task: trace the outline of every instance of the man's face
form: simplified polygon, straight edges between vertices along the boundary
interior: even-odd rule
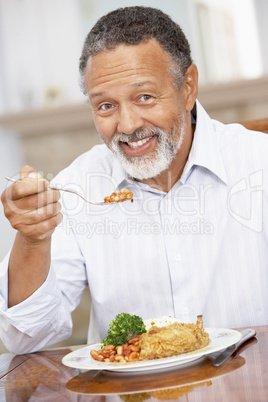
[[[97,131],[105,143],[115,154],[127,172],[133,177],[139,180],[155,177],[168,168],[180,149],[183,148],[183,140],[186,124],[186,110],[184,93],[175,86],[173,77],[171,73],[171,62],[168,55],[154,39],[135,46],[120,45],[116,49],[98,54],[88,61],[86,69],[86,85]]]

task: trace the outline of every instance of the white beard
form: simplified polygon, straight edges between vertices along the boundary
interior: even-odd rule
[[[129,135],[125,134],[115,135],[109,144],[106,139],[101,137],[106,144],[113,152],[120,163],[127,173],[132,177],[138,180],[143,180],[158,176],[161,173],[168,168],[175,157],[182,144],[185,132],[186,122],[185,114],[183,115],[180,121],[179,135],[179,139],[175,138],[175,133],[178,129],[177,127],[173,127],[168,134],[159,128],[157,127],[145,130],[136,130],[133,134]],[[120,142],[127,142],[145,138],[145,137],[156,135],[158,143],[154,151],[142,156],[132,157],[125,154],[121,146]]]

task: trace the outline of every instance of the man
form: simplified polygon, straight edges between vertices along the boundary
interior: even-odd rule
[[[3,341],[10,350],[19,353],[35,350],[68,337],[72,327],[71,312],[78,305],[84,288],[89,285],[92,301],[88,342],[100,341],[106,334],[110,320],[119,312],[138,314],[144,318],[172,315],[186,322],[192,322],[202,313],[206,327],[237,327],[268,323],[267,227],[264,226],[267,208],[261,204],[267,201],[267,138],[263,133],[252,133],[238,125],[226,126],[210,119],[197,100],[197,67],[192,63],[189,45],[180,27],[159,10],[143,7],[130,7],[113,11],[99,20],[86,39],[80,61],[81,83],[92,109],[96,127],[105,144],[97,146],[80,157],[53,180],[55,184],[80,190],[88,199],[99,201],[116,189],[127,187],[134,195],[134,201],[106,207],[90,206],[71,194],[62,194],[61,205],[59,191],[49,190],[49,183],[37,177],[32,167],[22,167],[21,181],[8,187],[2,196],[6,216],[18,233],[10,255],[2,262],[0,289],[1,329]]]

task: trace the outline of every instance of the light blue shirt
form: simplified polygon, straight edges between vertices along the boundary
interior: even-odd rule
[[[97,146],[77,159],[54,179],[54,184],[60,184],[64,187],[78,190],[91,200],[99,201],[117,189],[126,187],[134,193],[134,203],[127,202],[103,207],[87,204],[73,194],[62,194],[62,201],[64,219],[53,235],[52,258],[51,268],[46,282],[31,296],[19,305],[7,309],[7,275],[8,255],[0,267],[0,315],[2,339],[8,348],[18,354],[39,349],[68,337],[72,331],[71,313],[79,303],[85,286],[89,285],[92,301],[88,342],[98,342],[106,335],[110,320],[122,312],[136,314],[144,318],[172,315],[186,322],[195,322],[197,314],[203,314],[204,326],[230,328],[268,324],[268,251],[267,232],[268,138],[266,134],[250,131],[237,124],[225,125],[209,118],[201,105],[197,102],[197,122],[192,148],[181,178],[168,193],[157,190],[129,178],[107,147],[103,145]]]

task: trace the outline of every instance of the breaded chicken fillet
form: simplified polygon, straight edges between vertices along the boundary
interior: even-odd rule
[[[209,341],[209,335],[204,331],[202,316],[198,316],[196,324],[188,324],[176,322],[175,323],[161,328],[154,326],[145,333],[142,334],[140,340],[139,345],[141,349],[139,357],[140,360],[146,360],[167,357],[182,354],[202,348],[208,345]]]

